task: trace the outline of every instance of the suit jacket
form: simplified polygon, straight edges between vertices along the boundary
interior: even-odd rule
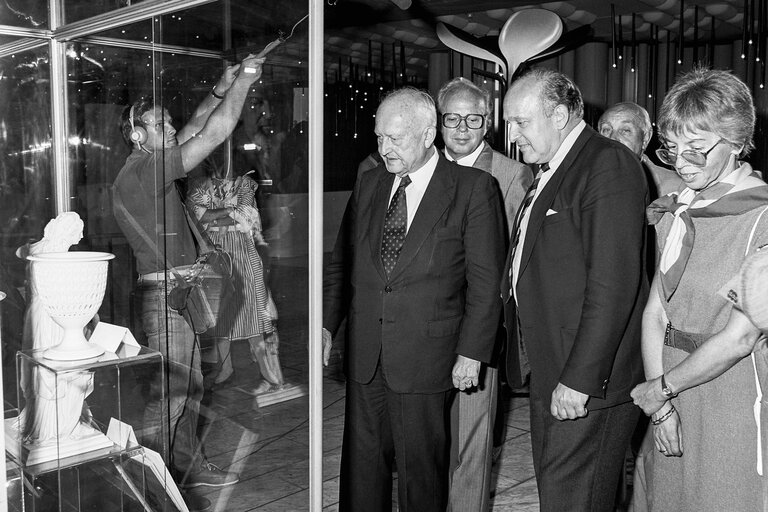
[[[533,180],[533,174],[528,166],[506,156],[492,149],[490,145],[484,142],[484,147],[473,166],[474,167],[490,173],[497,181],[502,195],[508,232],[510,235],[514,222],[514,217],[525,196],[526,192]]]
[[[345,365],[347,378],[364,384],[372,380],[379,360],[389,387],[398,393],[434,393],[452,389],[451,372],[457,354],[486,362],[491,359],[501,305],[497,287],[504,256],[503,214],[498,199],[498,184],[488,173],[449,162],[440,154],[437,166],[409,229],[397,263],[389,279],[384,272],[380,252],[384,220],[394,176],[381,165],[361,175],[355,185],[326,274],[324,285],[324,326],[334,334],[345,316],[348,320]]]
[[[590,127],[586,127],[531,207],[529,224],[523,245],[517,287],[518,305],[509,296],[509,254],[500,289],[505,302],[505,320],[508,327],[507,374],[513,385],[520,385],[522,377],[519,332],[531,367],[531,394],[547,401],[558,382],[591,396],[588,408],[597,409],[628,401],[631,388],[643,379],[640,345],[641,316],[648,293],[648,282],[644,272],[645,208],[647,204],[647,185],[638,159],[623,145],[599,135]]]

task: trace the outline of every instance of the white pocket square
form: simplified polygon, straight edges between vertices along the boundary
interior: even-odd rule
[[[552,209],[548,209],[546,213],[546,217],[547,216],[553,215],[558,213],[558,212]]]

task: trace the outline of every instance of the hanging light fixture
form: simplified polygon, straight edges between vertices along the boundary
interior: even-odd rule
[[[623,32],[622,17],[620,14],[617,19],[618,19],[618,45],[619,49],[618,52],[618,60],[623,60]]]
[[[682,66],[684,55],[684,0],[680,0],[680,21],[679,26],[678,49],[678,55],[677,64]]]
[[[758,4],[756,9],[757,15],[757,25],[756,36],[757,44],[755,44],[755,61],[758,62],[765,60],[765,56],[763,54],[763,32],[764,26],[763,22],[764,10],[764,4],[763,0],[758,0]]]
[[[655,69],[657,64],[656,46],[654,36],[654,31],[655,25],[650,25],[650,35],[648,56],[648,70],[646,76],[646,85],[647,97],[650,101],[654,94],[654,85],[653,83],[655,74]]]
[[[635,72],[636,62],[636,15],[633,11],[632,15],[631,42],[630,66],[630,70],[633,74]]]
[[[616,26],[615,7],[613,3],[611,5],[611,16],[612,30],[611,37],[612,59],[612,68],[617,68],[617,60],[618,50],[616,40]]]
[[[749,17],[749,0],[744,0],[743,7],[743,13],[742,36],[742,45],[741,58],[746,60],[747,50],[748,31]]]

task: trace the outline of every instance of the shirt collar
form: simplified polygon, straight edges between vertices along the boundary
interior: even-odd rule
[[[556,170],[563,161],[566,156],[575,143],[578,137],[586,127],[586,122],[582,119],[570,132],[565,138],[552,159],[548,162],[549,164],[550,170]]]
[[[460,165],[470,167],[474,166],[475,163],[479,157],[485,146],[485,141],[482,141],[481,143],[473,152],[458,159],[455,159],[448,153],[447,148],[443,150],[446,157],[449,161],[454,161]]]
[[[433,146],[432,151],[432,155],[424,165],[418,169],[408,174],[413,184],[419,186],[426,186],[435,170],[439,159],[437,149]],[[396,176],[395,185],[399,185],[401,178]]]

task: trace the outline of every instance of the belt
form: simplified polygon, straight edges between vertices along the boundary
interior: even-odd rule
[[[146,282],[151,282],[172,281],[176,280],[176,276],[171,272],[152,272],[144,274],[139,275],[138,280],[139,284]],[[174,268],[183,276],[189,271],[192,265],[185,265]]]
[[[153,272],[150,273],[139,275],[138,279],[138,283],[151,282],[157,282],[169,280],[175,280],[175,276],[171,273],[167,272]]]
[[[702,345],[710,336],[705,334],[688,333],[676,329],[672,327],[671,323],[668,323],[665,333],[664,344],[668,346],[682,350],[688,353],[694,352],[698,346]]]
[[[230,230],[234,230],[236,226],[232,225],[228,225],[230,226],[208,226],[205,231],[218,232],[226,232]]]

